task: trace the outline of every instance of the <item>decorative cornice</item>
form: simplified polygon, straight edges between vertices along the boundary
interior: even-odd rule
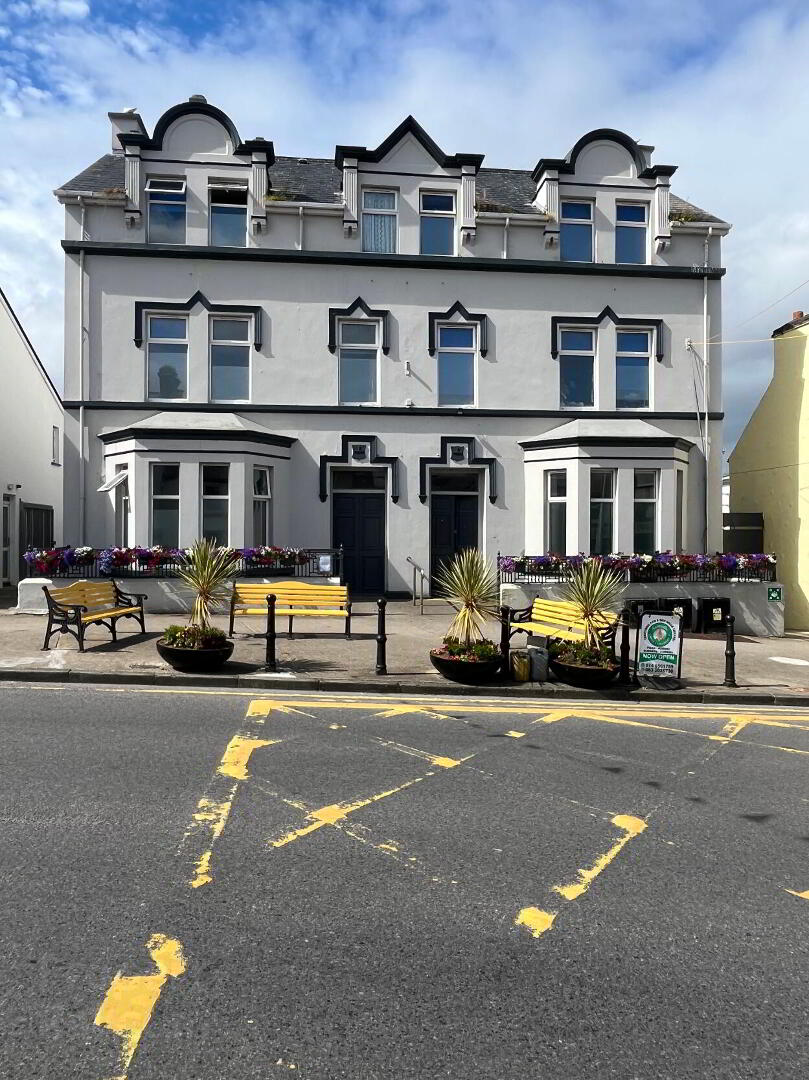
[[[630,153],[636,166],[638,177],[642,179],[655,179],[659,177],[670,177],[678,167],[667,165],[647,166],[640,145],[627,134],[616,129],[600,128],[588,132],[578,140],[564,159],[541,158],[532,172],[532,179],[537,183],[546,171],[555,171],[561,174],[574,174],[578,156],[587,145],[597,141],[609,141],[621,145]]]
[[[347,465],[351,464],[350,451],[350,444],[365,443],[369,446],[368,456],[370,467],[379,465],[389,467],[391,475],[391,501],[396,504],[400,498],[398,468],[400,460],[397,456],[383,456],[378,453],[378,437],[374,435],[350,435],[342,434],[341,439],[342,448],[340,455],[321,455],[319,469],[319,497],[321,502],[325,502],[328,497],[328,470],[330,465]]]
[[[408,134],[413,136],[442,168],[459,168],[464,165],[472,165],[477,173],[485,155],[471,154],[460,154],[448,155],[439,147],[411,114],[373,150],[363,146],[337,145],[335,149],[335,166],[341,169],[345,158],[374,163],[379,163]]]
[[[518,418],[569,420],[594,418],[626,421],[628,415],[639,416],[648,421],[671,420],[695,423],[695,411],[667,411],[625,410],[619,411],[559,409],[550,410],[534,409],[495,409],[464,407],[376,406],[370,405],[315,405],[247,403],[239,406],[240,413],[333,415],[422,416],[453,418],[463,418],[467,421],[479,419]],[[73,411],[83,408],[93,411],[154,411],[155,403],[142,400],[133,401],[83,400],[72,399],[63,402],[64,409]],[[201,402],[167,402],[159,403],[160,412],[233,412],[233,404]],[[722,421],[725,415],[723,411],[712,411],[707,414],[710,421]]]
[[[476,467],[483,466],[488,469],[489,479],[489,501],[494,504],[498,498],[496,458],[475,455],[476,442],[474,437],[468,436],[441,436],[440,445],[440,454],[436,457],[419,457],[419,501],[426,504],[428,496],[427,480],[429,467],[449,465],[450,444],[463,444],[467,447],[466,462],[468,467]]]
[[[170,312],[181,311],[189,312],[199,303],[211,314],[253,315],[254,347],[260,351],[262,344],[262,310],[261,306],[219,304],[212,304],[201,291],[197,292],[185,302],[171,301],[135,301],[134,343],[139,347],[143,344],[144,336],[143,317],[145,312],[160,311]]]
[[[696,445],[678,436],[663,437],[625,436],[617,435],[615,436],[575,436],[555,438],[541,438],[519,442],[520,447],[524,450],[542,449],[551,447],[555,448],[571,446],[601,446],[646,447],[653,446],[674,448],[689,451]]]
[[[377,267],[510,273],[545,273],[567,275],[661,279],[721,279],[726,269],[719,267],[654,265],[646,264],[567,263],[554,260],[536,260],[449,256],[378,254],[361,252],[311,251],[288,249],[218,247],[207,245],[166,245],[96,241],[62,240],[61,245],[67,254],[107,255],[117,257],[162,258],[186,260],[207,259],[222,261],[352,265],[368,268]]]
[[[368,319],[380,319],[382,326],[382,351],[384,355],[388,355],[390,348],[390,336],[389,331],[390,311],[386,309],[371,309],[359,295],[352,304],[345,308],[329,308],[329,327],[328,348],[331,353],[335,353],[337,349],[337,323],[339,319],[351,317],[359,308]]]
[[[234,123],[223,111],[205,101],[191,100],[177,104],[168,110],[158,119],[151,138],[145,133],[122,133],[117,136],[122,147],[138,147],[142,150],[161,150],[166,133],[171,124],[183,116],[197,114],[206,116],[220,123],[226,130],[233,146],[233,153],[238,156],[250,156],[255,149],[267,153],[267,164],[272,165],[275,160],[273,142],[263,139],[255,139],[242,142]]]
[[[459,314],[467,322],[475,322],[479,324],[479,352],[482,357],[486,357],[488,350],[488,315],[480,313],[470,313],[460,301],[456,301],[446,312],[428,312],[428,351],[430,356],[434,356],[436,351],[436,327],[439,322],[451,320],[454,315]]]
[[[612,308],[608,305],[596,316],[580,316],[575,314],[564,316],[551,316],[551,357],[557,359],[559,352],[558,332],[561,326],[569,325],[574,328],[583,325],[597,327],[608,317],[616,326],[636,327],[654,329],[655,333],[655,355],[658,362],[662,361],[664,355],[663,348],[663,321],[659,319],[651,319],[643,317],[618,317]]]

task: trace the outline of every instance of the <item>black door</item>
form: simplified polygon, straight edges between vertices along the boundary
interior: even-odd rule
[[[19,535],[20,569],[20,575],[24,576],[26,565],[22,557],[23,553],[30,547],[41,549],[51,548],[54,544],[54,513],[52,507],[46,506],[31,505],[23,503],[20,508],[20,531]]]
[[[344,578],[352,594],[368,594],[381,597],[385,586],[385,492],[332,492],[332,525],[333,547],[343,546]]]
[[[431,575],[433,579],[441,564],[449,560],[462,549],[478,546],[478,494],[438,493],[434,491],[431,496]]]

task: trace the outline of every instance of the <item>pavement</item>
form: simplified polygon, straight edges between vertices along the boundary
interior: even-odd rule
[[[108,687],[9,682],[0,686],[3,827],[0,831],[0,951],[0,1076],[11,1080],[127,1078],[131,1080],[237,1080],[296,1076],[304,1080],[522,1080],[527,1077],[630,1080],[803,1078],[808,1071],[806,977],[809,960],[809,711],[735,707],[404,695],[268,694],[208,687]]]
[[[278,674],[268,676],[264,667],[263,619],[238,619],[233,658],[218,675],[207,677],[210,684],[237,687],[280,685],[302,689],[466,693],[470,691],[447,682],[430,666],[429,651],[443,639],[452,613],[445,601],[429,601],[422,616],[410,602],[389,602],[387,610],[387,676],[375,675],[377,619],[376,604],[358,602],[352,618],[353,640],[347,641],[342,632],[342,620],[309,618],[295,622],[293,639],[286,636],[286,620],[278,618]],[[136,633],[136,623],[119,622],[119,641],[113,644],[105,627],[89,628],[86,651],[81,654],[72,636],[54,637],[50,652],[41,652],[45,626],[45,616],[16,614],[10,606],[0,609],[0,679],[39,679],[153,684],[198,681],[176,673],[158,657],[154,643],[167,625],[183,620],[177,615],[146,615],[147,635]],[[736,673],[738,689],[724,688],[725,644],[724,636],[686,636],[683,654],[683,687],[672,700],[693,701],[746,701],[750,703],[809,705],[809,634],[792,634],[782,638],[737,637]],[[533,694],[537,685],[500,682],[489,689],[493,693]],[[542,686],[542,693],[581,698],[583,692],[552,680]],[[597,699],[629,695],[615,685],[606,693],[589,695]],[[670,691],[643,690],[640,697],[668,699]],[[489,636],[499,642],[499,625],[488,627]],[[215,624],[227,629],[226,618],[216,617]],[[514,639],[515,648],[526,642],[521,634]]]

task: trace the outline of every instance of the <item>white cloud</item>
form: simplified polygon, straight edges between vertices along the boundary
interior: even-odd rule
[[[809,285],[751,323],[745,320],[808,277],[809,225],[804,179],[809,159],[800,128],[809,100],[804,60],[809,51],[809,14],[798,0],[686,0],[674,6],[667,0],[572,0],[564,5],[518,0],[394,0],[386,5],[295,0],[224,5],[217,24],[197,17],[192,41],[171,20],[184,7],[164,0],[117,9],[75,0],[27,0],[0,9],[0,33],[8,32],[0,64],[0,114],[5,148],[0,196],[0,278],[50,370],[59,378],[62,307],[61,212],[50,191],[108,150],[107,109],[137,104],[150,127],[167,107],[197,91],[229,112],[245,138],[259,134],[274,140],[279,153],[330,155],[336,142],[376,144],[410,111],[446,149],[485,152],[487,165],[531,167],[541,155],[563,155],[580,134],[596,126],[615,126],[657,146],[656,160],[678,164],[673,190],[735,224],[724,248],[726,338],[764,338],[796,308],[809,306]],[[725,348],[726,444],[729,448],[770,376],[771,346],[765,341]]]

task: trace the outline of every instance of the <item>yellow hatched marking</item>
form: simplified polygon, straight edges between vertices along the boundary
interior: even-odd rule
[[[222,832],[230,812],[237,785],[234,785],[226,799],[220,802],[215,802],[204,797],[200,799],[197,810],[193,816],[195,824],[208,828],[210,833],[210,845],[202,854],[196,863],[194,876],[189,884],[193,889],[212,882],[211,863],[213,845]]]
[[[569,709],[564,710],[555,710],[531,722],[532,726],[538,723],[547,724],[551,724],[572,716],[579,715],[574,710],[573,712]]]
[[[514,922],[515,926],[525,926],[534,937],[539,937],[552,927],[556,914],[534,907],[524,907],[518,914]]]
[[[643,832],[647,827],[646,821],[630,815],[617,815],[611,819],[613,824],[624,831],[624,835],[605,853],[596,860],[592,867],[578,870],[578,880],[572,884],[554,887],[554,891],[568,900],[575,900],[589,889],[590,885],[616,857],[627,843],[635,836]]]
[[[279,848],[312,833],[326,825],[334,825],[352,813],[375,802],[398,793],[422,781],[426,777],[418,777],[399,786],[364,799],[349,803],[328,805],[312,812],[308,816],[310,824],[298,829],[294,830],[275,840],[270,841],[270,847]]]
[[[422,750],[390,740],[384,740],[375,736],[375,741],[385,747],[393,749],[399,752],[426,760],[435,766],[447,769],[456,767],[476,756],[474,753],[460,759],[456,759],[446,756],[434,755]]]
[[[282,740],[255,739],[236,734],[229,742],[217,771],[222,775],[239,780],[248,779],[247,765],[250,757],[254,749],[279,743]]]
[[[124,1080],[141,1037],[151,1017],[155,1005],[168,978],[181,976],[186,971],[186,962],[181,943],[162,934],[155,934],[146,942],[146,947],[157,969],[156,974],[136,976],[125,976],[119,971],[115,976],[99,1008],[94,1021],[96,1025],[105,1027],[123,1038],[119,1061],[120,1073],[113,1080]]]
[[[422,708],[411,705],[398,705],[373,715],[379,718],[388,718],[412,714],[421,714],[431,718],[449,720],[454,718],[444,714],[432,711],[426,708]],[[370,708],[375,708],[375,705],[371,705]]]
[[[741,715],[737,715],[732,717],[723,727],[720,736],[730,740],[736,737],[737,734],[754,721],[755,718]]]
[[[803,899],[809,900],[809,890],[801,892],[789,889],[784,890],[790,894]]]
[[[266,717],[270,714],[272,707],[272,702],[264,699],[256,699],[250,701],[246,715],[248,718],[259,717]]]

